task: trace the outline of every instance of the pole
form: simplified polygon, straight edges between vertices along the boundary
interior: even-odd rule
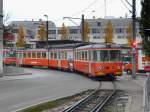
[[[133,32],[133,43],[136,39],[136,31],[135,33],[136,25],[136,0],[132,0],[132,18]],[[132,78],[135,78],[136,76],[136,60],[135,57],[136,59],[135,54],[137,54],[133,51],[135,51],[135,48],[132,48]]]
[[[47,50],[49,48],[48,39],[48,19],[46,22],[46,35],[47,39],[46,37],[47,43]]]
[[[47,17],[46,27],[47,31],[46,35],[47,33],[47,43],[48,55],[48,68],[49,66],[49,48],[48,35],[48,19]]]
[[[48,27],[49,29],[48,20],[48,15],[43,15],[47,18],[46,23],[46,40],[47,44],[48,56],[48,68],[49,66],[49,48],[48,35]]]
[[[84,14],[82,14],[82,43],[84,43]]]
[[[105,4],[105,18],[106,16],[106,0],[104,0]]]

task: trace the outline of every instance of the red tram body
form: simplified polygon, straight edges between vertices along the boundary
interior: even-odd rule
[[[115,46],[110,47],[112,48],[107,48],[106,45],[103,45],[95,44],[93,45],[89,45],[81,47],[76,48],[75,52],[74,65],[74,69],[78,71],[80,71],[89,75],[89,76],[96,77],[110,75],[117,76],[121,76],[122,74],[122,68],[121,53],[121,49]]]
[[[110,75],[115,77],[116,76],[121,76],[122,74],[122,68],[121,53],[121,49],[119,46],[115,45],[111,45],[111,47],[108,47],[104,44],[92,44],[90,45],[86,45],[74,48],[58,48],[46,50],[47,49],[34,49],[18,50],[14,50],[13,54],[11,50],[4,50],[3,55],[4,55],[4,59],[3,63],[8,65],[13,63],[23,66],[34,66],[47,67],[52,68],[65,70],[78,71],[88,75],[88,76],[95,77],[108,76]]]

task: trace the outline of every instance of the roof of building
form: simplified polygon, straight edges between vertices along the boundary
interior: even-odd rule
[[[38,27],[42,22],[44,22],[42,23],[46,25],[46,21],[12,21],[13,22],[9,25],[15,26],[13,27],[18,27],[22,25],[23,25],[23,27],[29,28]],[[50,21],[48,21],[49,27],[50,28],[56,28],[56,26],[54,22]]]
[[[100,18],[96,19],[86,19],[84,20],[88,22],[90,27],[102,27],[100,26],[106,27],[106,26],[109,20],[110,22],[111,20],[111,22],[114,28],[115,27],[123,27],[128,26],[128,24],[132,22],[132,19],[130,18],[108,18],[110,19],[103,18]]]

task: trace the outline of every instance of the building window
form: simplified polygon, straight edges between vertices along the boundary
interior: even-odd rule
[[[77,34],[78,33],[78,29],[71,29],[69,30],[70,34]]]
[[[18,29],[12,29],[12,33],[18,33]]]
[[[124,28],[116,28],[115,31],[115,33],[124,33]]]
[[[119,39],[122,39],[127,37],[121,36],[120,35],[116,37]]]
[[[100,39],[100,36],[93,36],[93,39]]]
[[[92,30],[93,35],[95,33],[100,33],[100,29],[94,28]]]
[[[58,34],[61,34],[61,30],[58,30]]]
[[[101,22],[97,22],[97,26],[101,26]]]
[[[49,34],[56,34],[56,30],[49,30]]]

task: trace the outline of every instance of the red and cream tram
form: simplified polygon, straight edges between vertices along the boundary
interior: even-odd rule
[[[89,74],[89,76],[95,77],[104,76],[121,76],[122,74],[122,69],[121,52],[121,48],[120,48],[117,46],[113,45],[110,47],[106,47],[106,45],[94,44],[93,45],[89,45],[76,48],[74,54],[75,52],[74,65],[74,69],[78,71],[80,71],[84,73]]]
[[[47,49],[36,49],[16,50],[4,50],[4,64],[15,64],[23,66],[37,66],[53,68],[65,70],[78,71],[88,75],[92,77],[111,76],[111,77],[120,76],[122,75],[122,69],[121,52],[121,48],[118,46],[113,44],[109,47],[104,44],[92,44],[90,45],[86,45],[74,48],[58,48],[46,50]]]

